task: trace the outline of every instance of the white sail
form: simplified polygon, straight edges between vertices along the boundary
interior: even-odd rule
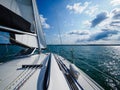
[[[16,37],[16,41],[24,43],[25,45],[29,45],[31,47],[38,47],[38,45],[37,40],[35,36],[25,35],[21,35],[17,34]]]
[[[8,19],[6,21],[8,23],[2,23],[2,25],[1,25],[1,21],[0,23],[0,26],[2,26],[4,26],[6,30],[6,28],[7,28],[12,31],[20,31],[25,32],[27,33],[21,34],[14,34],[14,38],[13,37],[11,38],[16,40],[15,41],[19,42],[20,43],[29,47],[35,47],[41,49],[41,48],[45,48],[46,46],[45,40],[44,37],[41,26],[40,22],[39,18],[38,20],[39,15],[36,4],[36,1],[34,0],[0,0],[1,8],[1,13],[3,9],[4,11],[8,9],[9,13],[5,14],[6,16],[7,14]],[[1,15],[0,18],[5,17]],[[10,18],[10,16],[14,17],[16,18]],[[12,20],[12,23],[9,23],[8,20],[11,22]],[[28,34],[31,33],[33,34]],[[2,20],[4,21],[6,20]],[[9,14],[11,15],[8,15]],[[2,28],[3,30],[3,27]]]
[[[35,24],[36,22],[36,27],[39,40],[38,38],[39,42],[39,44],[42,49],[46,48],[45,38],[44,34],[42,30],[41,22],[39,21],[41,21],[39,15],[38,9],[36,4],[36,0],[32,0],[33,4],[34,13],[35,17],[35,22],[36,20]]]
[[[30,0],[0,0],[0,4],[12,11],[20,16],[26,20],[31,23],[31,27],[35,26],[34,25],[35,21],[34,16],[32,4],[32,1]],[[31,29],[34,30],[33,28]]]

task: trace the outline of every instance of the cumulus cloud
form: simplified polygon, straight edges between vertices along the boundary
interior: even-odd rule
[[[116,29],[120,29],[120,9],[116,8],[113,10],[112,11],[110,14],[111,14],[111,19],[110,17],[111,21],[109,22],[109,26],[115,28]]]
[[[78,43],[83,42],[95,42],[101,40],[105,41],[109,39],[107,38],[113,37],[111,36],[118,35],[120,32],[118,30],[114,30],[102,29],[103,30],[99,30],[92,32],[89,31],[89,33],[87,37],[89,38],[85,38],[81,39],[79,38],[74,42]]]
[[[82,31],[80,30],[75,30],[71,31],[67,34],[72,35],[88,35],[89,33],[89,31],[87,30]]]
[[[41,15],[40,16],[40,17],[43,28],[48,29],[50,28],[50,25],[45,21],[48,19],[43,17],[45,16]]]
[[[66,8],[72,12],[76,14],[81,14],[82,13],[86,14],[90,16],[94,16],[95,13],[98,9],[98,5],[92,6],[91,7],[91,2],[87,2],[83,3],[79,2],[80,3],[75,3],[72,5],[67,5]]]
[[[111,0],[110,4],[113,6],[115,6],[120,5],[120,0]]]
[[[120,28],[120,21],[113,21],[110,23],[110,27],[111,26],[115,27]]]
[[[115,19],[120,19],[120,9],[116,8],[111,12],[113,16],[112,18]]]
[[[69,10],[74,12],[75,13],[81,14],[88,6],[90,3],[91,2],[85,2],[82,6],[82,3],[75,3],[72,5],[68,5],[65,7]]]
[[[93,16],[94,14],[98,9],[98,5],[94,5],[96,6],[92,6],[88,8],[88,9],[84,12],[90,16]]]
[[[109,13],[105,13],[105,11],[103,14],[103,12],[97,15],[95,19],[93,21],[92,19],[91,26],[92,27],[96,27],[94,26],[98,25],[100,26],[100,30],[95,30],[91,32],[89,32],[90,34],[89,33],[89,38],[83,40],[79,39],[76,40],[76,42],[80,42],[85,41],[89,42],[93,41],[97,42],[101,40],[105,41],[109,41],[114,40],[118,41],[120,37],[120,29],[119,31],[120,27],[120,9],[117,9],[117,8],[113,10]]]
[[[74,43],[97,43],[95,44],[99,43],[103,44],[104,43],[114,43],[114,42],[118,43],[120,39],[120,9],[116,8],[115,9],[108,13],[109,12],[101,12],[100,14],[96,15],[96,17],[91,21],[87,21],[89,20],[84,21],[83,24],[88,26],[91,25],[91,27],[99,26],[97,28],[99,29],[95,30],[93,29],[89,30],[73,30],[67,33],[69,35],[67,36],[74,37],[75,37],[74,41],[76,42]]]
[[[118,34],[119,31],[117,30],[110,30],[104,29],[99,32],[92,35],[89,40],[92,41],[90,40],[94,41],[102,39],[106,39],[106,38],[110,37],[115,34]]]
[[[96,26],[104,28],[108,27],[106,28],[115,28],[115,29],[120,27],[120,9],[118,8],[113,9],[110,13],[106,12],[102,12],[95,17],[92,21],[86,21],[89,22],[89,26],[90,24],[92,28]]]
[[[91,27],[94,27],[103,21],[108,18],[107,13],[108,12],[102,12],[96,16],[96,18],[91,21]]]
[[[81,23],[87,27],[90,27],[91,26],[91,22],[87,20],[85,21],[84,21]]]

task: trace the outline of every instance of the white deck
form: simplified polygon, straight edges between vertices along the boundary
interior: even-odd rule
[[[59,67],[52,53],[51,58],[51,64],[50,77],[50,82],[48,90],[54,90],[52,89],[57,90],[69,90],[68,84],[67,83],[63,74],[59,68]]]
[[[28,75],[28,77],[30,73],[34,72],[35,73],[31,76],[26,82],[28,83],[24,83],[24,84],[21,89],[22,90],[37,90],[37,83],[39,79],[38,78],[39,74],[41,69],[36,69],[36,71],[35,72],[34,71],[35,69],[21,69],[22,65],[28,64],[32,65],[30,64],[38,64],[42,63],[44,59],[45,59],[47,55],[43,54],[39,54],[41,55],[35,55],[28,57],[14,60],[0,65],[0,90],[12,90],[18,83]]]
[[[42,54],[38,55],[34,55],[29,57],[18,59],[8,62],[4,64],[0,64],[0,90],[12,90],[16,88],[22,90],[43,90],[43,83],[46,69],[48,61],[47,56],[49,55],[45,54]],[[51,54],[51,58],[50,75],[50,80],[48,88],[48,90],[70,90],[70,88],[65,77],[63,73],[60,69],[57,63],[53,54]],[[83,89],[84,90],[102,90],[102,88],[98,87],[97,83],[96,83],[89,77],[83,72],[80,70],[79,69],[80,75],[77,81]],[[28,65],[35,64],[43,64],[43,67],[42,67],[38,69],[22,69],[21,66],[26,64]],[[69,68],[69,65],[72,64],[68,61],[59,56],[56,57],[58,57],[62,60],[65,65]]]

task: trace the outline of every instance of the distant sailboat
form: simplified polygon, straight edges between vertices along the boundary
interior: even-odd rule
[[[103,88],[87,75],[73,64],[72,64],[68,61],[62,57],[56,54],[50,53],[43,54],[41,50],[46,48],[46,45],[44,35],[42,30],[37,7],[36,0],[0,0],[0,33],[1,37],[0,41],[1,45],[15,45],[24,47],[18,52],[14,55],[11,61],[4,63],[0,64],[0,89],[3,90],[104,90]]]

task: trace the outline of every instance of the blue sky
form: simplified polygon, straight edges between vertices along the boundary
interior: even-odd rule
[[[43,29],[45,33],[46,40],[48,44],[58,44],[60,43],[59,32],[60,30],[62,40],[62,44],[105,44],[120,44],[120,0],[39,0],[37,1],[40,14],[41,21],[42,23]]]

